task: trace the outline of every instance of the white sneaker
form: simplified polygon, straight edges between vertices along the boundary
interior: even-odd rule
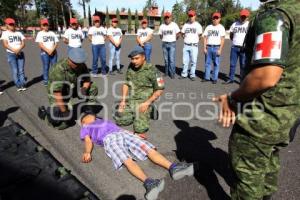
[[[1,95],[5,92],[2,91],[0,91],[0,95]]]
[[[21,87],[21,91],[26,91],[28,89],[25,87]]]
[[[22,88],[17,88],[18,93],[19,92],[22,91]]]

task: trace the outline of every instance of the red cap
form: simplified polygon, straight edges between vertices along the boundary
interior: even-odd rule
[[[44,18],[46,19],[41,19],[40,22],[41,25],[45,24],[49,24],[48,19]]]
[[[11,18],[6,18],[5,20],[5,24],[15,24],[15,20]]]
[[[93,17],[93,21],[100,21],[100,17],[96,15],[94,16]]]
[[[189,12],[188,10],[188,16],[192,17],[196,15],[196,12],[194,10],[190,10]]]
[[[221,13],[217,12],[216,12],[214,13],[213,13],[212,17],[215,18],[213,17],[217,17],[221,18]]]
[[[78,24],[78,22],[76,18],[70,18],[70,24]]]
[[[112,21],[113,22],[118,22],[118,19],[117,18],[113,18]]]
[[[248,17],[250,14],[249,10],[245,9],[244,9],[240,11],[240,16],[244,16]]]
[[[147,19],[143,19],[141,22],[141,24],[147,24],[148,23]]]
[[[167,11],[167,12],[164,13],[164,17],[171,17],[173,15],[171,13]]]

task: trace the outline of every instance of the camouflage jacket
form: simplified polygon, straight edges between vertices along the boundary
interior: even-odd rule
[[[278,2],[267,3],[264,8],[260,11],[251,23],[245,40],[246,62],[246,71],[249,72],[255,68],[270,65],[276,65],[283,68],[283,73],[281,78],[277,85],[253,100],[244,110],[239,116],[237,123],[242,127],[255,139],[263,143],[270,144],[287,144],[289,140],[289,132],[296,120],[300,115],[300,55],[300,16],[299,12],[300,8],[300,4],[298,0],[282,0]]]
[[[128,85],[129,89],[129,96],[130,100],[139,100],[144,101],[148,99],[156,90],[163,90],[164,88],[164,81],[162,77],[155,67],[151,64],[146,63],[142,67],[138,68],[135,68],[131,63],[129,66],[126,75],[126,84]]]

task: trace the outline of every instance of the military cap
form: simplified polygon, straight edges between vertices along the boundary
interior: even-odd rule
[[[137,46],[129,53],[128,57],[131,58],[139,54],[143,54],[144,56],[145,52],[143,48],[141,48],[143,47]]]
[[[87,59],[87,55],[84,49],[80,48],[73,48],[69,50],[68,53],[68,58],[75,63],[84,63]]]

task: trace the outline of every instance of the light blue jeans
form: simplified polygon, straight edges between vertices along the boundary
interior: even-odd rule
[[[21,88],[19,87],[24,87],[26,83],[25,78],[24,68],[25,58],[24,53],[22,52],[18,55],[17,55],[13,53],[7,52],[7,56],[8,62],[11,68],[12,74],[13,79],[16,86],[16,87]]]
[[[172,76],[175,75],[176,61],[176,42],[163,42],[162,45],[163,53],[165,64],[165,74],[168,75],[168,74]]]
[[[198,46],[190,45],[188,45],[184,44],[183,51],[183,70],[181,74],[182,77],[187,77],[188,75],[188,70],[189,64],[190,62],[191,66],[190,73],[189,73],[191,78],[195,77],[196,66],[197,62],[198,52]]]
[[[48,76],[50,67],[54,65],[56,62],[57,64],[57,52],[56,52],[51,56],[50,57],[47,53],[42,50],[41,51],[41,58],[43,66],[43,78],[44,84],[47,84],[48,82]]]
[[[116,65],[118,70],[120,70],[120,60],[121,46],[117,47],[116,47],[111,43],[109,43],[110,54],[109,63],[109,71],[112,72],[113,70],[113,59],[115,58]]]
[[[218,79],[219,70],[220,66],[220,57],[221,56],[217,55],[217,51],[219,50],[220,46],[213,46],[209,47],[208,45],[207,50],[207,54],[205,56],[205,78],[206,80],[210,80],[211,76],[211,62],[213,62],[214,67],[213,71],[213,75],[212,79],[213,81],[217,81]]]

